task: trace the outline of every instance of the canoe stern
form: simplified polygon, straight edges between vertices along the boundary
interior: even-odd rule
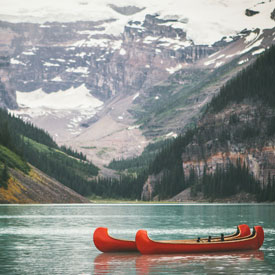
[[[136,245],[135,241],[124,240],[116,239],[112,237],[108,234],[108,229],[103,227],[98,227],[94,232],[93,236],[93,240],[95,245],[97,249],[103,252],[114,252],[137,251]]]

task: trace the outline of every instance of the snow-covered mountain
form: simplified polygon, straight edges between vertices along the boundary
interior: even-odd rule
[[[105,0],[33,1],[2,0],[0,16],[0,105],[8,107],[13,113],[33,122],[51,133],[59,143],[65,143],[83,151],[96,161],[105,163],[115,157],[125,157],[139,154],[147,143],[156,138],[174,136],[182,131],[185,125],[193,121],[201,109],[218,90],[221,85],[234,74],[252,61],[275,41],[274,0],[259,1],[251,0],[199,0],[195,1],[179,0],[170,1],[120,0],[113,4]],[[216,77],[213,85],[206,81],[215,75]],[[164,107],[169,100],[170,107]],[[167,108],[175,111],[168,113]]]
[[[157,15],[159,19],[169,20],[161,23],[182,29],[186,32],[188,37],[196,44],[212,44],[225,36],[229,36],[236,35],[240,30],[257,28],[264,29],[274,27],[274,22],[270,18],[270,14],[274,8],[274,0],[267,0],[263,1],[255,0],[200,0],[192,1],[184,0],[162,1],[154,0],[150,1],[142,0],[117,0],[114,5],[108,0],[62,0],[58,1],[52,0],[45,1],[25,0],[27,1],[9,0],[1,0],[1,19],[6,21],[19,23],[24,22],[39,23],[56,22],[97,21],[102,21],[101,26],[104,26],[103,33],[117,36],[123,33],[125,26],[130,22],[143,22],[147,14]],[[260,13],[254,17],[246,17],[244,13],[247,8]],[[138,28],[142,31],[142,27],[136,24]],[[107,24],[102,22],[110,20]],[[41,26],[47,27],[47,24]]]

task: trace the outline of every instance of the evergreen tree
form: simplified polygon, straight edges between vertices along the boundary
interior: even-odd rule
[[[4,163],[4,167],[2,173],[0,181],[0,188],[1,186],[4,187],[6,189],[8,189],[8,181],[10,177],[9,178],[8,168],[6,164],[7,163]]]
[[[275,95],[274,91],[275,83],[275,46],[273,46],[258,58],[255,62],[229,81],[220,89],[220,93],[212,99],[208,109],[214,112],[219,112],[229,104],[233,102],[238,103],[242,102],[244,99],[259,100],[263,102],[269,106],[274,107],[275,105]]]

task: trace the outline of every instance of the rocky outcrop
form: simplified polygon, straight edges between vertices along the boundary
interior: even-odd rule
[[[119,13],[127,16],[135,14],[145,9],[146,8],[139,8],[135,6],[124,6],[120,7],[113,4],[109,4],[108,6],[112,8],[114,10]]]
[[[267,132],[267,125],[271,121],[268,119],[275,115],[273,109],[250,103],[246,104],[232,105],[221,112],[207,115],[199,124],[198,133],[191,144],[186,147],[182,155],[183,167],[187,179],[193,170],[200,179],[204,173],[213,175],[218,168],[226,169],[230,163],[236,166],[237,162],[246,166],[256,179],[263,183],[267,183],[268,177],[275,178],[275,143],[271,136],[269,139]]]
[[[17,106],[16,99],[14,93],[10,84],[10,80],[9,76],[10,72],[10,57],[8,56],[1,56],[0,54],[0,107],[2,108],[7,107],[12,108],[16,108]]]
[[[9,87],[9,83],[8,81],[4,84],[0,79],[0,108],[4,108],[7,107],[13,109],[17,108],[18,106],[16,100],[16,98],[13,92]]]
[[[238,161],[240,161],[241,165],[245,164],[248,169],[256,178],[262,182],[267,182],[268,177],[271,176],[271,179],[275,178],[275,146],[268,146],[261,148],[255,148],[245,149],[241,147],[234,147],[235,151],[219,152],[216,154],[211,156],[205,160],[199,160],[189,161],[183,162],[183,167],[186,177],[190,177],[190,171],[193,170],[200,179],[205,171],[208,174],[214,174],[217,168],[226,169],[231,163],[236,166]]]
[[[143,188],[141,196],[141,200],[146,201],[154,200],[153,196],[154,192],[155,186],[159,181],[162,176],[162,173],[161,173],[157,175],[150,175],[144,185]]]
[[[250,9],[246,9],[245,11],[245,15],[250,17],[255,15],[259,13],[259,11],[255,11]]]
[[[275,10],[274,8],[273,13],[272,11],[270,18],[271,16],[271,19],[275,20]]]

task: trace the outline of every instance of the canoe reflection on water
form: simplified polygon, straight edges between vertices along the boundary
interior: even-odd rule
[[[141,254],[137,252],[135,253],[103,253],[98,255],[94,260],[94,273],[92,274],[116,274],[116,269],[117,271],[121,270],[121,266],[125,267],[125,271],[130,269],[135,270],[136,268],[136,261],[141,255]]]
[[[239,262],[244,263],[248,265],[250,260],[255,260],[264,261],[264,253],[258,250],[256,251],[249,251],[231,252],[207,253],[185,254],[170,254],[148,255],[142,255],[138,253],[103,253],[97,256],[94,260],[94,274],[115,274],[115,270],[121,270],[122,265],[126,273],[127,273],[127,269],[131,274],[135,272],[138,274],[151,274],[152,271],[163,270],[168,267],[174,266],[175,268],[179,266],[183,267],[187,265],[201,265],[213,264],[218,267],[231,265],[235,265]]]

